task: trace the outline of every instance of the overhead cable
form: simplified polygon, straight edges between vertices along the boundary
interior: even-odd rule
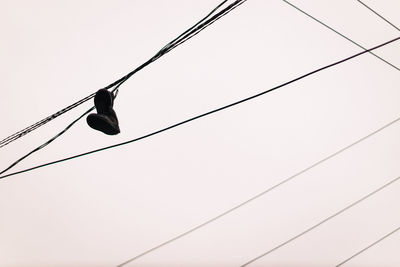
[[[284,83],[262,92],[229,104],[207,112],[193,117],[177,123],[167,127],[134,139],[101,148],[90,151],[69,157],[36,166],[12,173],[1,176],[0,175],[0,179],[19,174],[30,171],[47,166],[63,162],[91,154],[121,146],[136,142],[138,141],[177,127],[190,122],[201,118],[237,105],[259,97],[283,87],[314,74],[324,70],[340,64],[374,50],[399,40],[400,36],[391,40],[381,44],[348,57],[325,66],[300,76]],[[4,174],[3,170],[0,174]]]
[[[288,244],[292,242],[302,236],[306,234],[315,229],[326,222],[334,218],[355,206],[367,199],[386,188],[396,182],[400,179],[400,176],[399,176],[375,190],[371,192],[354,202],[342,209],[326,218],[309,228],[300,233],[285,241],[264,253],[254,258],[242,265],[240,266],[246,266],[258,260],[267,255]]]

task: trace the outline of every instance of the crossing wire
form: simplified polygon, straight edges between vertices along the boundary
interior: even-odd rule
[[[330,220],[340,215],[346,211],[359,204],[377,193],[388,187],[396,182],[400,179],[400,176],[392,180],[375,190],[371,192],[354,202],[353,202],[344,208],[326,218],[314,225],[300,233],[285,241],[264,253],[254,258],[242,265],[240,266],[246,266],[264,257],[282,247],[290,243],[308,233]]]
[[[366,48],[348,37],[336,30],[320,20],[310,14],[286,0],[281,0],[302,13],[320,24],[324,26],[335,33],[352,43],[356,45],[364,50],[366,50]],[[400,71],[400,68],[389,62],[371,51],[369,53],[382,61],[395,69],[399,71]]]
[[[109,89],[113,88],[112,91],[116,96],[119,87],[133,75],[148,65],[152,63],[178,46],[190,39],[215,22],[248,0],[236,0],[212,16],[215,12],[223,6],[228,0],[224,0],[208,14],[198,22],[166,45],[160,50],[155,55],[135,69],[129,73],[112,83],[101,89]],[[93,93],[88,96],[39,121],[7,137],[0,141],[0,148],[18,139],[32,131],[44,125],[54,119],[86,102],[94,97],[96,93]],[[55,138],[59,137],[66,130],[59,134]],[[69,128],[74,124],[73,123],[66,127]],[[41,147],[46,145],[44,143]]]
[[[0,180],[1,179],[23,173],[44,167],[56,164],[77,158],[78,158],[110,149],[136,142],[140,140],[145,139],[163,132],[177,127],[186,124],[190,122],[212,114],[251,100],[271,92],[295,82],[305,78],[309,76],[345,62],[352,59],[379,48],[399,40],[399,37],[393,39],[369,49],[365,50],[353,55],[320,68],[305,74],[272,88],[251,96],[232,103],[207,112],[193,117],[164,128],[134,139],[101,148],[65,158],[36,166],[19,171],[0,176]]]

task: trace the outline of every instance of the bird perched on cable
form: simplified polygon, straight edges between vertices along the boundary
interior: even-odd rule
[[[90,127],[94,129],[102,132],[108,135],[115,135],[120,133],[117,116],[113,108],[114,97],[112,93],[105,89],[101,89],[96,92],[94,99],[95,106],[97,111],[97,115],[96,113],[89,114],[87,118],[87,122]]]

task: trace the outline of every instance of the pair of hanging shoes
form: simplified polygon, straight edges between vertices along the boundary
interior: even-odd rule
[[[92,128],[96,130],[100,131],[108,135],[115,135],[120,133],[117,116],[113,108],[113,102],[114,98],[111,92],[105,89],[100,89],[96,94],[94,100],[95,106],[98,114],[93,113],[88,115],[87,120],[88,125]]]

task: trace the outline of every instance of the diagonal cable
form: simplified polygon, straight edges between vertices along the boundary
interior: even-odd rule
[[[343,265],[360,254],[364,252],[370,248],[374,246],[382,241],[395,233],[400,230],[400,226],[389,233],[385,235],[371,244],[364,248],[348,258],[337,265],[335,266],[338,267]]]
[[[294,8],[312,19],[317,22],[324,26],[330,30],[359,47],[363,49],[364,50],[366,50],[366,48],[338,31],[326,24],[320,20],[301,9],[290,2],[286,0],[281,0]],[[394,65],[381,57],[370,51],[369,53],[382,61],[392,67],[399,71],[400,71],[400,68]]]
[[[399,176],[375,190],[371,192],[354,202],[353,202],[344,208],[324,219],[311,227],[280,244],[271,249],[264,253],[254,258],[242,265],[240,266],[246,266],[273,252],[282,247],[290,243],[306,234],[315,229],[326,222],[338,216],[343,213],[362,202],[379,192],[391,185],[400,180],[400,176]]]
[[[388,20],[373,9],[360,0],[355,0],[357,1],[371,11],[382,19],[394,28],[399,31],[400,31],[400,28],[399,28],[392,23]]]

